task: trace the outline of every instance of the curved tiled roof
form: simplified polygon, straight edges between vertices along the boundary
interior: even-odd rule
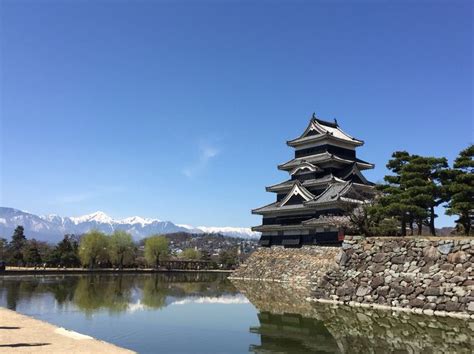
[[[340,140],[352,145],[359,146],[364,144],[364,142],[351,136],[342,130],[339,126],[336,121],[334,123],[330,122],[317,118],[313,115],[312,119],[310,121],[308,126],[301,136],[293,140],[287,141],[287,144],[291,146],[296,146],[313,141],[322,140],[320,139],[326,138]]]
[[[356,163],[362,168],[369,168],[369,169],[374,167],[374,165],[365,161],[358,159],[352,160],[335,155],[328,152],[321,153],[305,157],[295,158],[282,164],[278,165],[279,170],[291,170],[299,166],[304,163],[309,162],[313,164],[326,163],[324,162],[335,161],[340,162],[346,164],[351,164]]]

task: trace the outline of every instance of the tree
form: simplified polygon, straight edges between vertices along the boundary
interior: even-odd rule
[[[387,168],[394,174],[385,176],[386,184],[377,186],[377,188],[382,194],[374,206],[376,210],[375,214],[379,216],[380,220],[389,221],[388,218],[397,218],[400,223],[400,232],[403,237],[407,234],[407,225],[414,235],[414,224],[417,224],[418,234],[422,233],[423,225],[428,225],[431,234],[435,236],[435,208],[445,201],[447,196],[446,189],[443,185],[442,180],[448,165],[446,158],[427,157],[412,155],[405,151],[398,151],[392,154],[392,158],[387,164]]]
[[[388,161],[386,167],[392,171],[393,175],[388,175],[384,177],[386,184],[377,186],[377,188],[381,193],[377,207],[377,213],[385,215],[387,217],[395,217],[399,219],[400,225],[401,235],[405,237],[406,233],[407,225],[410,221],[410,211],[413,211],[408,202],[409,198],[406,191],[407,187],[405,184],[401,174],[404,166],[409,163],[409,162],[412,157],[407,151],[397,151],[392,154],[392,159]]]
[[[6,239],[4,238],[0,238],[0,259],[1,261],[5,261],[7,254],[8,243]]]
[[[24,226],[17,226],[14,231],[11,242],[10,242],[8,247],[10,256],[12,262],[16,264],[24,262],[23,251],[26,244],[27,240],[24,234]]]
[[[40,264],[42,261],[41,255],[40,255],[38,242],[34,239],[28,241],[25,247],[23,252],[24,260],[27,264],[36,265]]]
[[[84,235],[80,240],[79,251],[79,255],[82,265],[88,265],[92,268],[99,262],[108,260],[107,248],[108,246],[108,239],[106,235],[101,232],[96,230],[92,230]]]
[[[131,235],[123,231],[116,230],[110,237],[109,242],[109,256],[114,265],[118,265],[122,269],[124,265],[132,263],[134,259],[135,249],[134,243]]]
[[[197,260],[201,259],[201,253],[199,250],[192,248],[188,248],[184,250],[183,251],[180,255],[179,254],[180,258],[188,260]]]
[[[150,237],[145,240],[145,258],[147,262],[150,266],[155,266],[156,268],[159,266],[159,262],[161,258],[169,253],[169,243],[168,239],[164,236],[155,235]]]
[[[80,265],[79,252],[79,245],[74,235],[66,234],[63,239],[63,240],[58,243],[52,253],[49,259],[49,263],[62,266],[71,267],[75,267]]]
[[[219,255],[219,262],[223,267],[227,269],[231,268],[237,264],[238,264],[238,260],[237,249],[235,248],[234,248],[226,250],[222,250]]]
[[[442,176],[448,166],[446,158],[426,157],[414,155],[402,169],[402,178],[407,188],[407,194],[409,197],[409,203],[411,207],[411,215],[417,221],[418,229],[418,234],[421,235],[423,220],[428,219],[426,223],[429,227],[431,235],[436,235],[435,222],[436,215],[435,208],[445,201],[446,197],[445,189],[442,183]]]
[[[456,223],[462,227],[465,235],[470,235],[472,228],[473,230],[474,206],[474,163],[473,159],[474,151],[474,145],[471,144],[470,146],[460,152],[459,156],[454,160],[453,168],[448,171],[445,176],[444,181],[448,194],[450,198],[446,210],[446,215],[457,215],[458,217]]]

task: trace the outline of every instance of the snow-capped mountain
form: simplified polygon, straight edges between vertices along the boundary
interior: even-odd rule
[[[9,238],[12,234],[16,226],[21,225],[25,228],[25,233],[28,238],[34,238],[50,242],[57,242],[62,239],[64,234],[69,233],[80,235],[93,229],[97,229],[106,233],[111,233],[115,230],[121,230],[131,233],[135,239],[140,239],[153,234],[164,234],[178,232],[185,232],[198,234],[203,233],[218,233],[230,237],[238,237],[250,239],[258,238],[261,234],[252,231],[248,228],[230,227],[207,227],[203,226],[195,227],[189,225],[179,224],[175,224],[169,221],[162,221],[158,219],[144,218],[139,216],[135,216],[122,219],[115,219],[100,211],[94,213],[76,217],[63,217],[56,215],[39,216],[13,208],[0,207],[0,237]]]

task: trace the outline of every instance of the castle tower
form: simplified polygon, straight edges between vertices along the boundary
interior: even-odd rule
[[[366,180],[361,171],[374,168],[373,164],[364,161],[356,157],[356,148],[364,144],[364,142],[348,135],[339,126],[336,120],[332,122],[319,119],[313,114],[308,126],[300,137],[287,141],[287,145],[295,149],[295,158],[278,166],[278,169],[289,172],[289,179],[281,183],[267,187],[266,191],[276,193],[276,201],[268,205],[252,210],[252,214],[263,215],[262,225],[253,227],[252,230],[261,232],[260,246],[281,245],[287,247],[298,247],[303,245],[336,244],[342,241],[341,229],[337,220],[341,220],[350,209],[373,198],[373,183]]]

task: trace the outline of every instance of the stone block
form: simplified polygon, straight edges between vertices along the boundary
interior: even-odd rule
[[[416,298],[409,301],[408,305],[413,308],[422,308],[425,304],[425,302],[424,301],[417,298]]]
[[[444,241],[439,241],[440,245],[437,248],[438,250],[441,254],[446,255],[450,253],[453,247],[453,245],[452,243],[448,243],[442,244],[440,243]]]
[[[385,263],[388,259],[388,255],[385,253],[376,253],[373,257],[373,262],[378,263]]]
[[[429,287],[424,291],[424,295],[427,296],[439,296],[443,294],[443,289],[440,287]]]
[[[448,262],[457,264],[461,263],[461,264],[466,262],[467,261],[469,257],[466,252],[462,251],[457,251],[459,252],[451,253],[447,256],[447,258]]]
[[[357,290],[356,292],[356,296],[359,297],[363,297],[370,294],[372,290],[372,288],[367,286],[360,286]]]
[[[371,284],[372,288],[376,288],[384,284],[384,278],[382,276],[378,276],[373,278]]]
[[[424,249],[423,254],[425,261],[435,261],[439,258],[440,254],[438,251],[438,249],[432,246],[431,246]]]
[[[467,279],[469,280],[465,280],[462,285],[465,286],[474,286],[474,279]]]
[[[461,304],[457,303],[459,302],[447,301],[445,305],[445,310],[449,312],[454,311],[458,311],[460,308]]]
[[[382,287],[377,288],[377,293],[380,297],[384,297],[387,296],[390,290],[390,287],[388,286],[380,286]]]
[[[405,263],[405,259],[407,259],[403,256],[396,256],[391,258],[391,262],[394,264],[401,264]]]

